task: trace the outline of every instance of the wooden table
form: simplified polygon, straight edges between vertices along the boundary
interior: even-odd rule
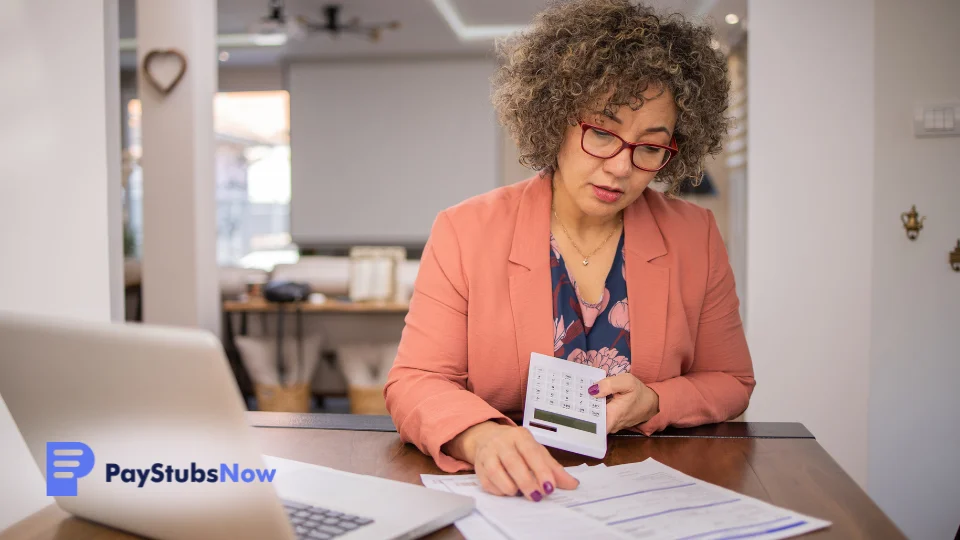
[[[803,538],[844,539],[869,538],[895,539],[904,537],[892,522],[824,450],[802,425],[774,423],[729,423],[690,429],[671,429],[650,438],[632,434],[611,436],[604,464],[614,465],[639,461],[650,457],[692,476],[789,509],[833,522],[830,528],[810,534]],[[248,413],[264,453],[354,472],[418,484],[420,473],[440,473],[432,461],[415,447],[401,443],[388,417],[316,414]],[[102,540],[131,539],[135,537],[70,516],[51,505],[0,534],[0,540],[64,540],[71,539]],[[601,461],[551,450],[564,466]],[[463,538],[452,525],[431,535],[430,540]]]

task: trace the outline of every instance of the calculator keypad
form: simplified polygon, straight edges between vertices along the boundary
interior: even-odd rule
[[[590,396],[587,391],[592,382],[584,378],[568,373],[556,371],[535,366],[534,375],[534,402],[540,405],[599,419],[604,401]]]

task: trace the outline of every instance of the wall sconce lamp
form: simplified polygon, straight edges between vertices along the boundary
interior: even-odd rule
[[[901,215],[901,219],[905,228],[907,237],[911,240],[915,240],[918,236],[923,227],[925,216],[919,217],[915,205],[914,204],[909,212],[903,212]]]

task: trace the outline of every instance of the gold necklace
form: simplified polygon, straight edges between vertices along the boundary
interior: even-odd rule
[[[583,257],[582,264],[586,267],[589,263],[589,258],[593,256],[598,251],[611,239],[623,221],[621,216],[619,223],[603,241],[590,253],[586,255],[583,252],[576,243],[560,219],[554,206],[553,213],[557,221],[565,235],[576,250]]]

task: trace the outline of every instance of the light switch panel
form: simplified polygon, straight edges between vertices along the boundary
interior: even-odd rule
[[[918,105],[915,110],[914,119],[914,132],[916,137],[960,136],[960,103],[949,103]]]

